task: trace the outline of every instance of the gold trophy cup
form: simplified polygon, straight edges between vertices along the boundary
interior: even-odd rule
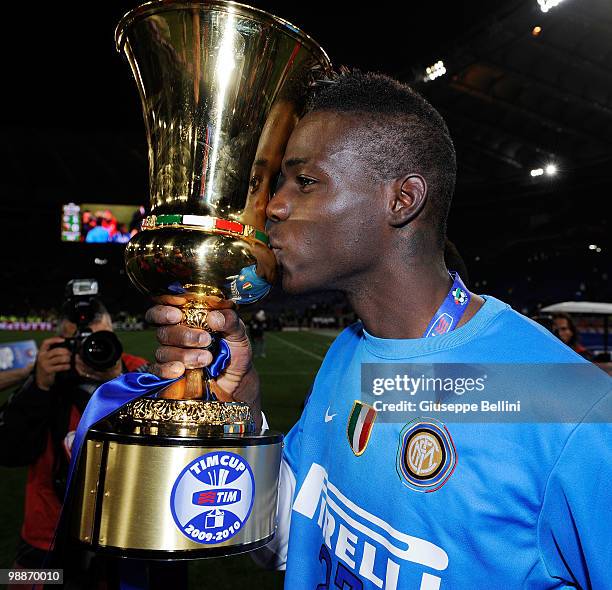
[[[129,12],[116,27],[116,48],[127,56],[141,96],[149,150],[150,214],[126,248],[126,266],[129,277],[142,292],[168,305],[180,304],[187,325],[207,329],[208,310],[227,308],[261,299],[275,280],[276,263],[265,232],[265,208],[290,134],[303,109],[308,89],[317,75],[331,68],[325,52],[310,38],[288,22],[254,8],[226,1],[181,2],[164,0],[147,3]],[[217,401],[209,377],[201,370],[188,370],[185,377],[167,387],[156,397],[139,398],[88,431],[77,476],[77,509],[73,517],[73,532],[80,541],[98,551],[149,559],[191,559],[250,551],[269,542],[274,534],[282,435],[268,431],[257,431],[247,404]]]

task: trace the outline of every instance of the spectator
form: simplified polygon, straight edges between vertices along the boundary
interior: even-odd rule
[[[552,316],[552,331],[561,341],[574,350],[574,351],[588,360],[593,360],[593,356],[585,347],[580,344],[577,329],[570,315],[566,313],[557,313]]]

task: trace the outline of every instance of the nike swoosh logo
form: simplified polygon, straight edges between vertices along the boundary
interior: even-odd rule
[[[325,417],[324,419],[326,423],[332,421],[333,419],[337,414],[334,414],[330,415],[329,412],[330,407],[328,407],[328,409],[326,411]]]

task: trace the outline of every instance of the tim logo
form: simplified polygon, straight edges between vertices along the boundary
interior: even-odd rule
[[[204,491],[196,492],[193,496],[193,504],[202,505],[208,504],[217,506],[222,505],[232,504],[240,501],[241,495],[241,491],[237,489],[235,490],[224,490]]]
[[[186,465],[175,481],[170,500],[171,509],[174,520],[181,532],[195,542],[203,544],[215,544],[224,542],[238,533],[249,517],[253,503],[255,491],[254,479],[250,466],[243,457],[231,452],[216,451],[199,457]]]
[[[453,323],[453,317],[446,313],[442,313],[436,321],[431,327],[428,332],[426,336],[435,336],[444,334],[449,331]]]

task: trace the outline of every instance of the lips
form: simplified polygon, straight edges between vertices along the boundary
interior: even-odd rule
[[[282,247],[280,243],[270,235],[270,246],[277,262],[277,266],[281,267],[282,265],[281,261],[282,255]]]
[[[273,251],[277,251],[282,249],[282,247],[278,240],[274,235],[270,234],[269,235],[269,244]]]

